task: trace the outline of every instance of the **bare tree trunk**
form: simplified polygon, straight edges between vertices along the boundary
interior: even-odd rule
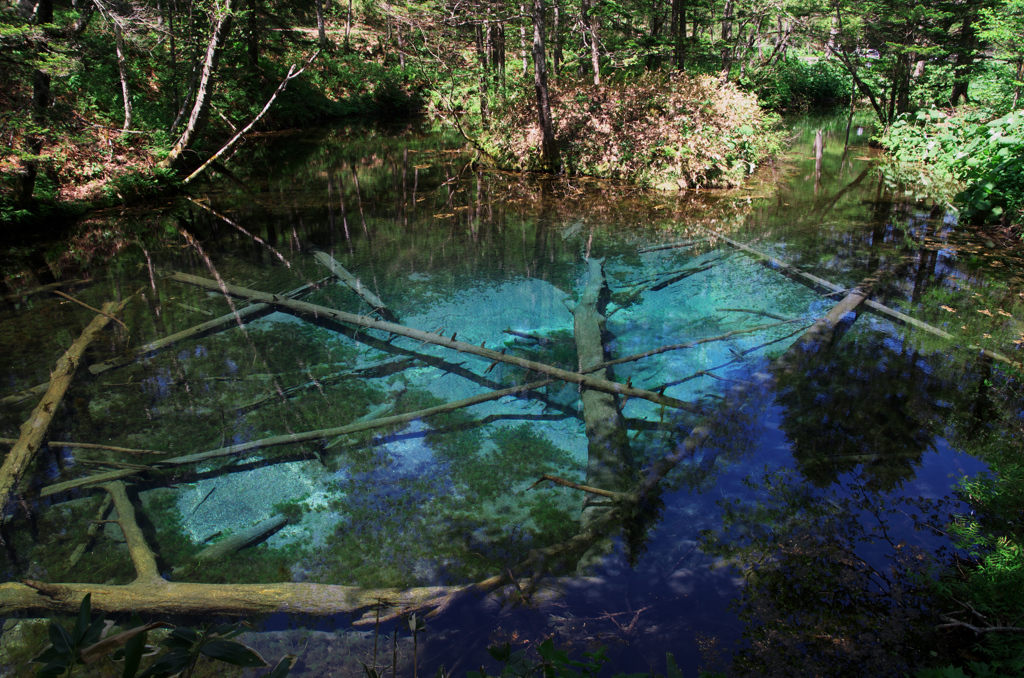
[[[44,140],[41,136],[28,135],[25,139],[27,150],[32,157],[22,160],[22,166],[17,188],[16,202],[23,208],[29,207],[32,202],[35,184],[38,171],[38,159],[43,147]],[[50,75],[36,68],[33,72],[32,120],[35,126],[40,129],[45,128],[46,110],[50,103]]]
[[[671,5],[671,13],[670,32],[672,36],[673,44],[673,54],[672,58],[673,64],[676,69],[681,71],[685,70],[686,27],[687,15],[686,17],[687,0],[672,0]]]
[[[350,38],[352,21],[353,11],[353,4],[352,0],[349,0],[346,15],[346,21],[344,45],[346,52],[350,47]]]
[[[131,127],[133,114],[128,79],[126,52],[122,29],[119,23],[115,19],[112,21],[115,39],[115,46],[124,105],[124,121],[123,130],[127,132]]]
[[[166,159],[160,165],[168,168],[177,162],[184,151],[188,149],[205,122],[212,92],[213,80],[223,45],[230,30],[232,19],[232,0],[223,0],[223,4],[216,6],[213,25],[202,68],[193,108],[188,122],[184,131],[172,148]]]
[[[91,0],[76,0],[71,4],[79,11],[79,15],[72,25],[69,35],[72,39],[80,37],[87,28],[93,13],[94,6]]]
[[[956,55],[956,67],[954,71],[954,81],[950,96],[950,105],[956,107],[962,98],[964,103],[968,103],[968,89],[970,78],[970,72],[975,58],[976,34],[973,25],[973,12],[967,12],[962,23],[959,42]]]
[[[1011,108],[1015,110],[1020,100],[1021,91],[1022,87],[1020,83],[1024,77],[1024,59],[1018,61],[1015,78],[1018,84],[1015,89],[1013,101]]]
[[[591,61],[593,72],[593,84],[598,87],[601,83],[600,78],[600,69],[598,39],[598,34],[596,21],[590,12],[590,5],[588,0],[581,0],[581,20],[584,26],[585,32],[590,44]]]
[[[561,60],[562,60],[560,34],[560,11],[559,0],[553,0],[553,25],[552,40],[553,44],[552,53],[552,66],[553,76],[557,78],[560,70]]]
[[[557,171],[559,162],[557,145],[555,138],[549,99],[544,39],[545,26],[544,17],[544,0],[533,0],[533,14],[534,36],[533,49],[535,90],[537,99],[538,117],[542,135],[541,150],[542,162],[546,171],[552,172]]]
[[[723,16],[721,28],[721,39],[722,43],[721,54],[721,64],[722,62],[720,77],[723,79],[728,79],[731,67],[731,46],[729,42],[731,38],[733,13],[734,7],[733,0],[726,0],[723,11]]]
[[[38,25],[45,24],[53,23],[53,9],[52,0],[39,0],[35,6],[35,18],[34,23]]]
[[[525,22],[520,21],[520,46],[522,65],[522,77],[525,79],[529,71],[529,65],[528,54],[526,46],[526,31]],[[520,15],[525,16],[526,12],[524,4],[520,2]]]
[[[245,23],[245,34],[247,58],[250,66],[254,69],[259,69],[260,43],[259,12],[259,0],[248,0],[247,7],[248,10]]]
[[[320,49],[325,49],[327,41],[325,29],[325,25],[323,7],[323,0],[315,0],[316,17],[318,33],[318,43]]]

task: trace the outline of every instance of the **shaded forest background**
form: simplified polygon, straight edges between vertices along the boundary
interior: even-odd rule
[[[230,175],[230,155],[245,143],[223,144],[255,121],[250,132],[316,125],[343,118],[397,119],[423,112],[458,131],[502,166],[620,178],[666,189],[735,184],[778,149],[781,140],[770,133],[776,119],[761,110],[789,111],[854,104],[871,113],[886,131],[905,114],[943,109],[969,110],[978,126],[1007,113],[1019,104],[1024,52],[1024,3],[1020,0],[918,2],[905,0],[579,0],[388,2],[372,0],[278,2],[274,0],[6,1],[0,15],[0,219],[10,223],[69,208],[69,201],[132,202],[190,176],[198,168]],[[1018,168],[1002,169],[1004,189],[994,211],[983,203],[970,214],[1007,223],[1018,220]],[[930,116],[909,118],[910,137],[926,140]],[[1012,153],[1020,139],[1012,125],[999,143]],[[957,172],[952,155],[946,169],[963,179],[969,168]],[[912,162],[930,159],[915,151],[900,158]]]

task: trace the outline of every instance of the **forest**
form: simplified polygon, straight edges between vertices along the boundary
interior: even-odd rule
[[[901,163],[926,167],[957,185],[951,194],[973,219],[1010,225],[1020,220],[1021,130],[1019,118],[1005,115],[1019,105],[1024,55],[1024,7],[1019,0],[922,2],[901,0],[841,1],[580,0],[410,2],[226,0],[165,2],[5,1],[0,23],[0,135],[3,221],[11,223],[177,190],[207,172],[230,175],[230,160],[251,134],[349,119],[388,120],[423,114],[458,132],[496,166],[613,178],[668,190],[735,185],[780,149],[776,114],[845,106],[869,111],[884,128],[880,139]],[[964,152],[974,142],[983,153]]]

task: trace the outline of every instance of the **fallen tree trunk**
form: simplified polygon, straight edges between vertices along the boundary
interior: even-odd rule
[[[254,304],[146,344],[135,349],[128,354],[89,366],[89,372],[94,376],[131,363],[153,352],[166,348],[182,341],[203,336],[254,320],[274,311],[271,306],[264,304]],[[44,393],[49,387],[50,381],[1,398],[0,405],[6,406],[15,405],[37,395]],[[295,298],[317,288],[325,282],[331,280],[333,276],[329,276],[321,280],[301,286],[285,294],[289,298]]]
[[[362,284],[360,280],[353,275],[331,256],[324,252],[319,251],[314,253],[316,260],[330,270],[332,274],[340,279],[356,294],[361,298],[383,319],[390,322],[398,322],[397,316],[388,309],[380,298]]]
[[[147,455],[151,454],[162,455],[169,453],[165,451],[146,450],[113,446],[98,444],[71,442],[59,441],[48,441],[47,446],[52,447],[90,449],[109,451],[137,455]],[[17,439],[4,438],[0,438],[0,444],[7,444],[12,445],[16,444]]]
[[[0,471],[0,527],[7,521],[6,506],[42,444],[55,414],[72,380],[83,354],[91,342],[95,340],[110,321],[112,314],[119,313],[127,303],[127,299],[119,303],[109,302],[103,305],[103,313],[95,317],[60,359],[53,370],[48,390],[25,423],[21,427],[21,436],[6,456]]]
[[[802,278],[818,286],[829,290],[835,293],[846,292],[847,289],[802,270],[797,267],[777,259],[710,229],[695,225],[694,227],[704,231],[717,238],[729,244],[792,274]],[[877,312],[947,340],[953,340],[957,339],[952,334],[872,300],[866,299],[864,304]],[[1023,364],[999,353],[986,349],[977,345],[967,345],[968,349],[978,351],[991,358],[1018,368],[1024,368]]]
[[[586,485],[614,492],[625,490],[633,481],[633,456],[617,401],[613,394],[584,387],[580,388],[588,447]],[[589,263],[589,280],[574,311],[574,332],[580,371],[591,371],[599,379],[612,379],[611,367],[596,367],[606,362],[603,338],[605,319],[602,313],[607,290],[601,259],[591,259]],[[600,515],[610,510],[611,505],[607,498],[589,492],[584,499],[580,526],[585,529]]]
[[[272,312],[274,307],[266,304],[255,303],[246,307],[146,344],[133,350],[130,355],[113,359],[89,366],[90,374],[97,375],[132,362],[150,353],[167,348],[182,341],[207,335],[249,322]],[[290,299],[298,298],[317,289],[334,277],[329,276],[314,282],[306,284],[287,292],[283,296]]]
[[[779,372],[789,372],[794,370],[800,355],[814,353],[824,342],[833,340],[835,330],[844,317],[866,301],[874,284],[875,278],[868,278],[860,284],[796,341],[786,353],[775,361],[766,373],[761,373],[761,385],[766,386],[777,381]],[[719,422],[728,419],[740,405],[743,397],[750,388],[740,386],[733,389],[730,400],[712,416],[704,419],[695,425],[688,436],[677,446],[674,452],[664,457],[645,470],[639,486],[629,497],[629,501],[638,502],[657,487],[663,477],[685,459],[691,457],[697,449],[709,439]]]
[[[173,273],[167,279],[226,293],[235,296],[274,305],[295,313],[381,331],[448,348],[457,351],[480,356],[493,361],[511,364],[565,381],[623,396],[636,397],[669,407],[694,412],[700,411],[696,405],[656,393],[531,361],[445,337],[437,333],[413,329],[398,324],[374,319],[304,302],[294,301],[275,295],[217,282],[182,273]]]
[[[463,408],[517,394],[531,391],[551,384],[554,380],[546,380],[483,394],[447,404],[394,416],[358,422],[340,427],[277,436],[194,454],[155,461],[153,469],[188,465],[275,446],[320,440],[387,426],[400,424],[437,414]],[[44,487],[39,493],[42,498],[70,490],[120,479],[141,473],[141,469],[120,469],[115,471],[89,476]]]

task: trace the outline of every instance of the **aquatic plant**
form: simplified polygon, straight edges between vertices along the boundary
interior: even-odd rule
[[[91,618],[91,594],[86,594],[81,602],[74,626],[70,631],[55,621],[49,623],[50,646],[33,659],[32,663],[44,664],[35,672],[38,677],[72,676],[75,666],[91,664],[111,654],[111,659],[124,661],[121,678],[167,678],[171,676],[191,677],[201,656],[236,666],[254,668],[269,666],[255,650],[233,639],[246,630],[243,624],[206,624],[198,630],[187,627],[178,627],[162,622],[143,623],[135,616],[132,628],[110,636],[105,635],[113,624],[102,617]],[[174,628],[161,643],[166,649],[144,672],[138,673],[143,656],[148,653],[146,638],[149,631],[163,627]],[[265,678],[285,678],[297,658],[293,655],[286,655]]]

